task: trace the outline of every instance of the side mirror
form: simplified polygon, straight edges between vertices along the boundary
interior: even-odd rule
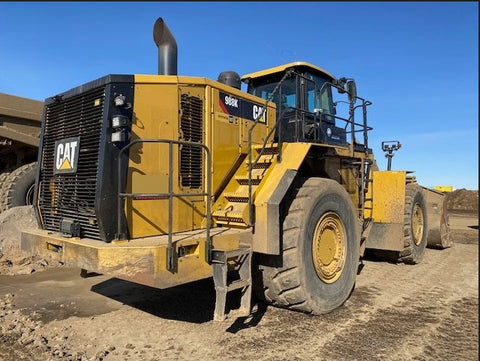
[[[351,103],[355,103],[356,101],[357,95],[357,91],[355,82],[353,80],[349,80],[346,85],[348,94],[348,98]]]

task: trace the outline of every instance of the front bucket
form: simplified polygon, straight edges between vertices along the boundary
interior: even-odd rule
[[[446,207],[445,199],[446,199],[445,195],[441,192],[423,187],[422,188],[427,205],[427,219],[428,225],[427,245],[432,248],[437,248],[444,249],[452,246],[453,242],[450,232],[449,217]]]

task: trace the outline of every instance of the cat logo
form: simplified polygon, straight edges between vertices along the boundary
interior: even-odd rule
[[[55,164],[54,172],[55,174],[68,173],[76,173],[77,169],[78,158],[79,152],[80,138],[78,137],[60,140],[55,142],[55,155],[54,166]]]

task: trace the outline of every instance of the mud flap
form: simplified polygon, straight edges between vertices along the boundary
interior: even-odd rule
[[[400,251],[404,249],[404,221],[405,199],[406,171],[373,171],[373,205],[372,214],[373,222],[366,238],[366,248],[381,250]]]
[[[393,223],[372,223],[370,231],[367,238],[366,248],[371,249],[383,250],[396,251],[401,251],[404,249],[403,238],[403,224]]]

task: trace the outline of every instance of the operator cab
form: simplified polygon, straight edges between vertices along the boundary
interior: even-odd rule
[[[332,98],[332,84],[337,84],[335,77],[327,71],[305,62],[295,62],[245,75],[241,80],[247,84],[247,92],[264,99],[269,99],[275,103],[278,126],[275,136],[275,141],[288,142],[314,142],[335,145],[347,145],[346,127],[337,126],[335,105]]]

